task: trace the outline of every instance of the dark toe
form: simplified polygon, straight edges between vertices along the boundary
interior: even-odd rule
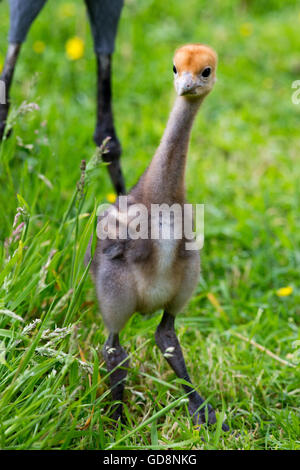
[[[225,423],[223,423],[222,426],[222,430],[226,432],[230,431],[229,430],[229,426]]]
[[[209,406],[209,408],[202,409],[197,413],[194,414],[192,418],[195,425],[207,424],[210,425],[215,424],[217,420],[216,419],[215,411]]]
[[[209,410],[208,419],[208,424],[215,424],[217,420],[216,417],[215,411],[212,409]]]

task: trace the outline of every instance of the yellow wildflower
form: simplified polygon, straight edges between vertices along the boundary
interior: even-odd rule
[[[33,47],[34,52],[37,52],[35,53],[40,54],[44,52],[45,48],[46,47],[44,42],[39,40],[38,40],[34,42]]]
[[[240,30],[240,34],[244,37],[247,37],[251,35],[253,31],[253,25],[250,23],[243,23],[242,25],[241,23],[239,30]]]
[[[58,10],[58,14],[61,19],[75,16],[76,12],[76,8],[75,4],[70,2],[66,2],[66,3],[61,4]]]
[[[115,203],[116,199],[116,195],[113,193],[108,193],[106,196],[107,201],[112,204]]]
[[[292,294],[293,292],[293,288],[290,286],[286,286],[288,287],[283,287],[277,290],[276,292],[277,296],[282,297],[286,297]]]
[[[69,39],[66,44],[66,53],[69,60],[77,60],[81,58],[83,56],[84,52],[84,43],[82,39],[78,37],[74,37],[70,39]]]
[[[1,61],[0,63],[0,75],[2,72],[3,68],[3,64]]]

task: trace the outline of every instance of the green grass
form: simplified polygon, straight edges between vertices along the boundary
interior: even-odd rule
[[[180,384],[155,346],[154,332],[160,316],[143,318],[135,314],[122,333],[121,339],[132,360],[127,382],[125,411],[129,424],[115,429],[109,417],[110,401],[106,372],[100,351],[107,335],[99,314],[93,287],[82,263],[82,255],[94,222],[86,216],[113,191],[103,164],[90,172],[85,198],[76,193],[76,183],[80,178],[80,161],[89,160],[95,151],[92,139],[95,119],[95,62],[83,2],[74,2],[76,15],[63,16],[62,1],[49,2],[31,30],[15,75],[12,98],[16,110],[24,100],[39,103],[40,110],[17,116],[13,134],[1,147],[0,154],[0,264],[0,448],[5,449],[174,449],[300,449],[299,428],[300,383],[299,368],[283,364],[248,341],[254,341],[282,359],[297,366],[299,362],[300,165],[299,106],[292,104],[292,82],[300,78],[300,10],[296,1],[218,0],[194,0],[162,2],[158,0],[128,0],[122,16],[114,59],[114,106],[118,133],[123,146],[123,166],[128,187],[134,184],[147,165],[161,137],[174,95],[172,81],[172,57],[174,49],[182,43],[200,41],[212,45],[219,53],[218,83],[201,111],[193,131],[187,170],[187,189],[189,202],[205,203],[205,244],[202,253],[202,277],[195,295],[177,322],[177,329],[192,378],[201,392],[218,411],[219,421],[224,411],[232,432],[225,434],[217,428],[194,430],[188,415]],[[82,59],[72,62],[65,57],[65,42],[76,34],[85,41],[85,53]],[[8,20],[8,2],[0,2],[0,64],[5,55]],[[18,206],[23,209],[17,223],[25,222],[19,237],[12,236],[14,219]],[[288,285],[294,289],[288,297],[279,297],[275,291]],[[41,55],[33,51],[35,41],[43,41],[47,46]]]

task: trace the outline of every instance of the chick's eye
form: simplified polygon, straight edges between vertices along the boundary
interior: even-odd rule
[[[177,70],[174,64],[173,67],[173,71],[176,75],[177,72]]]
[[[202,71],[202,75],[205,79],[206,78],[211,74],[211,67],[207,67]]]

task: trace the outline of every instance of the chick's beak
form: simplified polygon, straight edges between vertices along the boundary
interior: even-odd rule
[[[201,86],[201,82],[194,77],[193,77],[191,73],[185,72],[179,77],[178,77],[176,85],[177,92],[180,96],[188,94],[194,94],[197,87]]]

